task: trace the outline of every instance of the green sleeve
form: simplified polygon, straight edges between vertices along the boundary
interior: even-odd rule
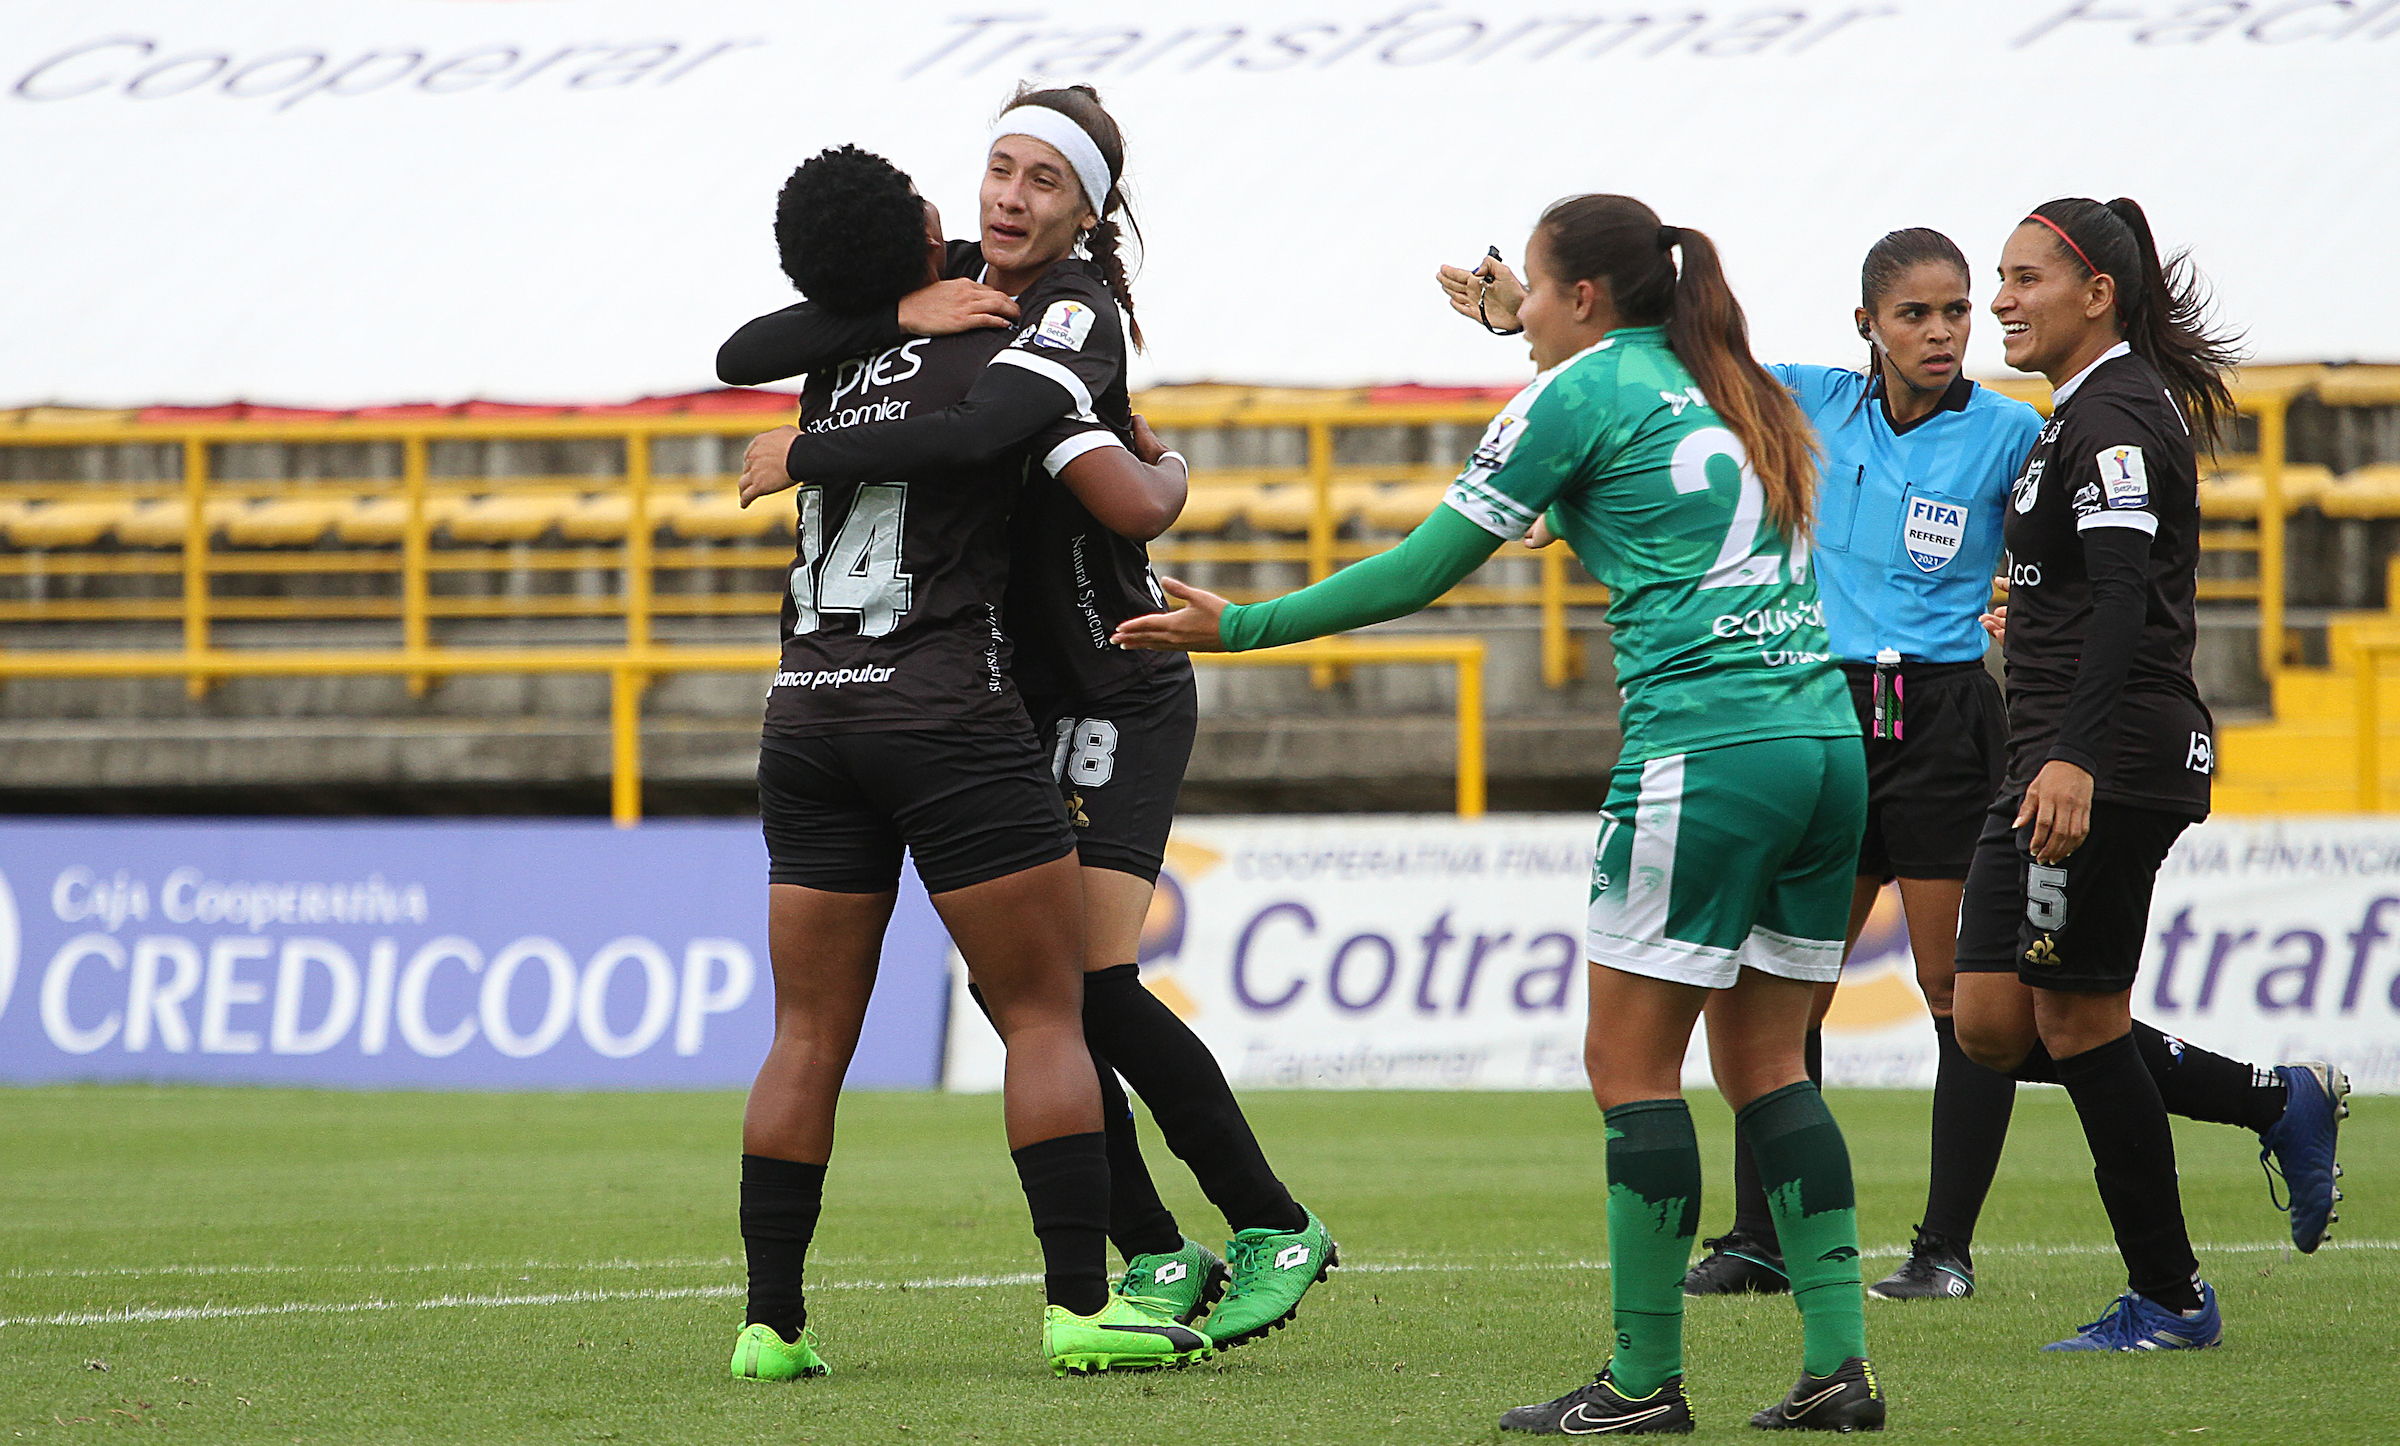
[[[1503,540],[1443,504],[1395,548],[1363,560],[1301,590],[1261,603],[1228,607],[1220,620],[1221,635],[1230,651],[1244,651],[1282,645],[1337,633],[1414,613],[1441,597],[1489,558]]]

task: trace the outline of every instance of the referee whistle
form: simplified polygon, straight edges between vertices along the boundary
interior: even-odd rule
[[[1896,649],[1884,648],[1876,654],[1872,686],[1871,735],[1874,739],[1898,741],[1903,737],[1904,678],[1900,670],[1902,656]]]

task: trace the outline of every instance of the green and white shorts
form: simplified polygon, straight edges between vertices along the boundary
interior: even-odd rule
[[[1789,979],[1823,983],[1838,978],[1867,799],[1863,745],[1854,737],[1768,739],[1623,765],[1614,771],[1597,843],[1586,952],[1592,962],[1629,973],[1706,988],[1730,988],[1744,966]]]

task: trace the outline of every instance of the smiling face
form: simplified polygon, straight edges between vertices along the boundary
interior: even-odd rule
[[[2002,326],[2004,351],[2008,364],[2017,370],[2044,374],[2055,384],[2065,381],[2120,338],[2114,314],[2115,284],[2112,277],[2087,275],[2051,231],[2030,219],[2014,229],[2000,261],[2000,287],[1990,308]]]
[[[1862,307],[1856,314],[1883,353],[1883,366],[1918,391],[1937,391],[1948,387],[1957,374],[1972,326],[1968,276],[1946,261],[1927,261],[1910,268],[1885,290],[1872,314]]]
[[[1099,219],[1086,198],[1071,163],[1051,145],[1029,136],[1010,134],[997,139],[990,152],[980,194],[981,245],[985,259],[997,275],[1027,278],[1070,253],[1080,232],[1097,224]]]

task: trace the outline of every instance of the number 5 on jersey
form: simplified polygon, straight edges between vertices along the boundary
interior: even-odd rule
[[[860,637],[881,637],[890,633],[912,605],[913,577],[900,570],[907,489],[901,484],[862,485],[829,550],[823,540],[824,490],[818,486],[803,486],[798,493],[798,561],[790,574],[790,590],[796,608],[795,635],[813,633],[823,625],[823,614],[855,614]]]

